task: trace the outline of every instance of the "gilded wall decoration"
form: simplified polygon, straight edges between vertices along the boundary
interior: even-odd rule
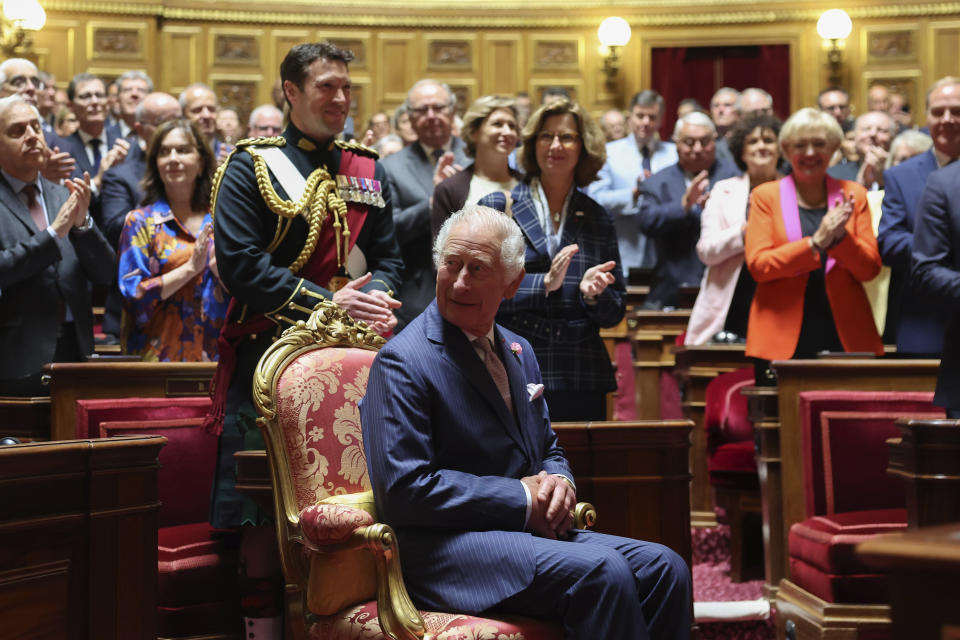
[[[565,88],[570,94],[572,101],[578,102],[583,92],[581,82],[567,79],[531,79],[529,92],[535,104],[542,104],[543,93],[547,88],[558,87]]]
[[[888,62],[900,62],[916,60],[917,56],[916,47],[916,32],[912,29],[883,29],[866,27],[864,31],[866,60],[867,64],[872,64]]]
[[[532,59],[534,71],[549,71],[566,70],[579,71],[582,45],[582,39],[578,37],[565,38],[557,37],[555,38],[532,38]]]
[[[435,69],[463,69],[472,67],[472,43],[468,41],[436,40],[428,41],[428,68]]]
[[[88,58],[93,59],[111,58],[116,59],[143,59],[143,54],[145,34],[143,28],[114,25],[108,25],[88,23]]]
[[[368,69],[368,51],[367,41],[370,35],[336,35],[321,31],[318,35],[318,41],[327,41],[342,49],[348,50],[352,52],[355,58],[349,64],[351,70],[364,70]]]
[[[218,33],[214,35],[213,52],[213,59],[216,64],[236,64],[259,65],[259,40],[253,35]]]
[[[922,93],[926,88],[921,86],[921,75],[918,70],[902,70],[898,71],[872,71],[863,73],[862,95],[866,96],[870,86],[881,84],[885,86],[892,92],[899,93],[907,98],[907,101],[916,117],[922,117],[924,103]]]
[[[446,82],[456,97],[456,114],[462,116],[477,97],[477,85],[475,80],[469,79],[446,80]]]

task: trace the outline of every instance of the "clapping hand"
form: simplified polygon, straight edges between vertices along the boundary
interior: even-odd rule
[[[582,294],[586,299],[590,300],[595,298],[603,292],[607,287],[615,282],[615,278],[611,272],[616,265],[616,261],[608,261],[588,268],[581,280],[579,287]]]
[[[853,212],[854,204],[854,195],[847,194],[842,198],[837,198],[832,208],[824,215],[818,228],[814,233],[812,237],[813,248],[821,250],[830,249],[842,240],[845,233],[845,226]]]
[[[703,170],[694,177],[691,182],[682,198],[682,205],[685,211],[689,210],[694,205],[704,206],[709,194],[709,175],[707,171]]]
[[[208,251],[210,243],[212,239],[212,226],[207,223],[201,230],[196,239],[189,263],[192,273],[195,275],[202,273],[207,266],[208,262]]]
[[[366,322],[372,329],[381,335],[390,331],[397,325],[397,319],[392,310],[399,308],[402,303],[381,291],[364,292],[360,289],[371,281],[373,275],[368,272],[362,276],[349,282],[333,294],[333,301],[345,309],[350,316],[355,320]]]
[[[433,179],[434,187],[447,178],[452,176],[459,172],[463,169],[460,165],[455,163],[454,153],[447,151],[438,159]]]
[[[560,288],[565,277],[572,258],[579,250],[579,246],[575,244],[571,244],[564,247],[553,257],[549,271],[544,277],[544,286],[547,294]]]

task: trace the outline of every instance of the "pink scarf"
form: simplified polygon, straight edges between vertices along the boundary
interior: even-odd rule
[[[781,213],[788,241],[793,242],[803,238],[799,215],[799,208],[796,187],[792,174],[779,181],[780,189]],[[827,193],[827,206],[829,211],[830,203],[843,198],[843,191],[841,182],[827,175],[826,179]],[[834,258],[828,257],[826,265],[826,273],[830,272],[836,262]]]

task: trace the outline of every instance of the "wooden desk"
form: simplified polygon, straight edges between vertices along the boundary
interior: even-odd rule
[[[904,480],[907,501],[908,521],[910,528],[928,527],[960,521],[960,420],[921,420],[899,419],[896,424],[903,437],[887,441],[890,451],[888,473],[899,476]]]
[[[708,344],[704,345],[676,345],[672,347],[675,360],[674,371],[680,388],[684,417],[693,421],[692,444],[690,452],[691,492],[691,526],[708,527],[717,525],[707,468],[707,445],[704,425],[705,413],[705,390],[710,381],[718,375],[748,366],[744,351],[744,345]]]
[[[960,637],[960,609],[957,605],[960,579],[960,522],[941,526],[911,530],[904,533],[878,535],[858,545],[857,554],[867,564],[890,574],[889,589],[892,623],[892,637],[897,640],[946,640]]]
[[[661,420],[660,403],[660,380],[661,372],[671,369],[675,363],[674,355],[672,349],[678,336],[686,329],[690,315],[690,310],[662,311],[636,310],[627,315],[627,323],[633,348],[635,381],[635,398],[637,409],[637,418],[641,420]]]
[[[788,535],[790,526],[806,518],[803,479],[802,442],[798,395],[809,390],[934,391],[939,364],[937,360],[882,359],[841,359],[774,361],[773,366],[778,378],[777,390],[779,423],[769,422],[755,429],[760,439],[760,457],[758,461],[763,502],[765,555],[767,566],[765,577],[765,595],[773,597],[781,579],[789,576]]]
[[[159,504],[157,488],[158,456],[167,439],[157,436],[140,436],[124,438],[33,443],[0,447],[0,587],[0,616],[3,620],[2,638],[66,638],[72,640],[155,640],[157,628],[157,528]]]
[[[49,439],[50,429],[51,403],[49,397],[44,396],[38,397],[0,397],[0,437],[11,436],[18,438],[22,442]]]
[[[51,363],[44,366],[44,370],[49,379],[51,403],[51,440],[73,439],[75,432],[75,400],[87,398],[138,397],[177,397],[206,395],[209,391],[209,385],[217,363],[170,363],[118,362],[102,363],[87,362],[83,363]]]
[[[672,548],[691,565],[691,549],[688,457],[689,435],[693,425],[688,419],[679,421],[564,423],[554,423],[554,428],[574,472],[579,500],[593,503],[598,513],[596,531],[662,543]],[[272,511],[272,493],[266,454],[262,451],[247,451],[234,454],[238,464],[238,488]]]

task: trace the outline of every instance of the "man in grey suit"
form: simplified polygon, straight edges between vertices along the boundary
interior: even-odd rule
[[[43,364],[53,361],[79,361],[94,351],[89,281],[106,285],[115,271],[113,250],[93,222],[88,212],[90,197],[89,175],[65,181],[66,188],[54,184],[39,175],[47,152],[38,111],[18,95],[0,99],[0,354],[0,395],[41,395],[40,375]]]
[[[419,140],[382,161],[394,201],[394,219],[395,229],[405,267],[397,298],[404,304],[397,312],[399,330],[425,309],[434,296],[434,276],[431,260],[431,198],[436,184],[461,170],[467,163],[462,140],[451,135],[456,99],[448,86],[429,79],[416,82],[409,92],[405,104]]]
[[[600,640],[684,640],[690,637],[690,576],[685,562],[675,553],[662,545],[572,528],[576,491],[572,472],[550,423],[540,370],[529,342],[494,321],[502,300],[515,295],[524,277],[524,239],[517,223],[493,209],[470,204],[447,220],[438,234],[433,255],[437,268],[436,301],[379,352],[370,370],[367,392],[359,407],[369,474],[379,516],[396,530],[404,579],[416,606],[437,610],[475,614],[521,614],[555,621],[563,626],[565,638]]]

